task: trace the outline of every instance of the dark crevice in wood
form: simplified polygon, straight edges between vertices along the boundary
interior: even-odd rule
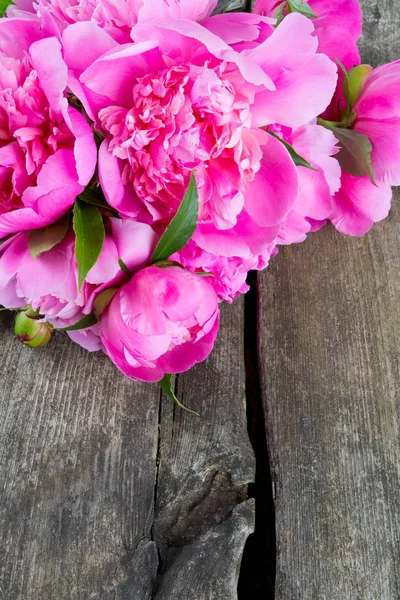
[[[154,506],[154,511],[156,510],[157,500],[158,485],[160,465],[161,455],[161,428],[162,410],[163,394],[160,388],[159,400],[158,421],[158,437],[157,442],[156,465],[156,469],[154,485],[154,498],[153,502]]]
[[[162,559],[159,546],[155,541],[154,532],[155,516],[157,508],[158,486],[160,470],[161,452],[161,435],[162,415],[163,393],[160,387],[158,418],[158,432],[156,460],[156,468],[154,484],[153,509],[153,522],[150,531],[150,538],[152,542],[155,542],[158,560],[157,571],[155,575],[154,585],[152,590],[153,594],[156,592],[162,569]]]
[[[238,586],[238,600],[269,600],[274,598],[276,566],[276,550],[275,513],[273,495],[273,483],[271,477],[270,466],[261,394],[257,341],[258,328],[257,307],[257,276],[256,272],[250,272],[248,279],[250,289],[245,298],[245,356],[248,432],[256,457],[256,471],[255,482],[249,486],[249,497],[255,499],[256,509],[255,532],[249,536],[244,550]]]

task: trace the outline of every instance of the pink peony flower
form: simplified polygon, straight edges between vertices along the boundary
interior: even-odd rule
[[[124,43],[131,41],[130,35],[132,27],[139,22],[167,21],[169,19],[186,19],[201,20],[209,16],[217,4],[217,0],[155,0],[16,0],[16,7],[9,7],[8,16],[21,15],[22,10],[38,16],[45,31],[51,35],[62,33],[69,24],[90,21],[106,31],[109,35],[119,42]]]
[[[372,184],[368,177],[354,177],[343,171],[341,179],[342,183],[341,188],[333,199],[333,209],[330,219],[339,231],[351,235],[362,236],[371,228],[374,223],[383,219],[388,215],[392,195],[390,186],[400,184],[400,170],[398,158],[400,150],[400,60],[374,69],[362,64],[356,78],[358,85],[351,109],[340,125],[367,136],[372,144],[371,161],[376,185]],[[340,118],[339,110],[344,111],[346,105],[343,90],[338,90],[335,99],[327,112],[327,116],[330,121]]]
[[[359,53],[357,47],[357,42],[361,34],[362,24],[362,12],[358,0],[306,0],[305,4],[309,5],[316,17],[312,19],[318,38],[320,52],[327,55],[334,61],[338,58],[348,70],[360,63]],[[255,13],[271,17],[275,15],[277,10],[283,5],[282,0],[257,0],[254,9]],[[283,8],[283,15],[289,14],[289,8],[286,4]]]
[[[93,175],[96,162],[96,148],[91,129],[82,115],[68,104],[65,92],[67,85],[67,68],[62,58],[60,42],[54,38],[38,40],[23,48],[24,34],[28,45],[31,40],[31,21],[4,19],[0,22],[0,47],[13,51],[14,45],[9,43],[9,30],[4,28],[4,23],[11,22],[12,37],[18,34],[21,42],[18,47],[19,57],[0,52],[0,238],[15,232],[40,228],[58,220],[74,203],[76,196],[80,194]]]
[[[372,163],[375,179],[379,182],[383,182],[392,185],[400,185],[400,60],[379,67],[371,71],[366,79],[354,108],[356,117],[352,123],[351,128],[368,136],[372,145]]]
[[[180,373],[189,369],[195,364],[205,359],[212,350],[218,329],[219,321],[218,298],[212,287],[206,279],[193,274],[179,267],[172,266],[164,268],[152,266],[139,271],[119,290],[102,316],[100,324],[100,336],[106,351],[111,360],[127,377],[152,382],[160,381],[165,374]]]
[[[289,213],[298,196],[298,172],[288,152],[282,144],[260,128],[277,122],[290,127],[300,127],[319,114],[331,99],[337,78],[335,65],[326,57],[316,53],[317,45],[311,20],[294,13],[275,32],[262,17],[250,15],[252,20],[262,24],[252,34],[264,39],[260,45],[238,52],[211,31],[215,18],[220,25],[226,14],[206,20],[207,27],[187,20],[171,21],[162,24],[138,25],[131,31],[136,43],[120,46],[103,31],[89,23],[78,23],[67,28],[63,35],[64,55],[70,70],[70,85],[105,136],[99,152],[99,178],[107,200],[124,218],[158,224],[161,228],[168,224],[179,206],[194,169],[200,200],[199,226],[194,238],[198,247],[211,255],[228,259],[240,258],[254,265],[272,242],[280,224]],[[287,39],[296,39],[296,48],[288,44]],[[249,15],[244,15],[244,24],[250,27]],[[89,47],[90,58],[80,50]],[[227,290],[229,297],[237,291]]]
[[[390,209],[392,194],[390,185],[382,183],[376,186],[371,183],[369,177],[354,177],[342,171],[341,184],[341,189],[333,196],[333,208],[330,216],[330,220],[336,228],[342,233],[360,237],[364,235],[370,230],[374,223],[382,220],[387,217]]]
[[[339,164],[334,157],[339,150],[337,146],[338,141],[331,132],[315,123],[295,129],[276,127],[270,128],[291,145],[300,156],[308,161],[314,170],[301,166],[297,166],[299,181],[299,194],[297,200],[280,228],[276,241],[277,245],[286,245],[304,241],[307,234],[321,227],[331,214],[333,205],[332,196],[339,190],[341,171]]]
[[[75,254],[75,235],[70,231],[62,242],[33,259],[28,248],[28,233],[18,233],[0,246],[0,304],[8,308],[19,308],[30,304],[34,310],[39,310],[44,319],[57,328],[63,328],[74,324],[92,311],[94,302],[99,292],[109,287],[120,286],[127,278],[119,266],[118,257],[133,271],[142,267],[149,261],[158,238],[149,225],[113,219],[109,219],[106,224],[107,232],[102,252],[96,264],[88,274],[82,288],[78,291],[77,280],[78,269]],[[97,351],[101,347],[97,325],[87,330],[69,332],[70,337],[88,349]]]

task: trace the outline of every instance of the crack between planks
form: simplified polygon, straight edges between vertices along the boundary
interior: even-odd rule
[[[154,520],[157,502],[158,484],[160,468],[161,452],[161,431],[162,411],[163,393],[160,387],[159,399],[158,420],[157,426],[158,430],[157,444],[156,457],[156,466],[154,487],[153,504],[154,513],[153,518],[153,523],[154,525]],[[151,538],[154,542],[153,533],[153,525],[151,531]]]
[[[238,585],[238,600],[273,600],[275,587],[276,565],[276,547],[275,512],[273,492],[274,482],[271,473],[261,389],[258,347],[258,301],[257,272],[249,272],[247,283],[251,286],[245,297],[245,325],[244,329],[245,347],[246,394],[248,429],[248,433],[256,458],[256,471],[255,482],[249,486],[249,498],[254,498],[256,503],[255,531],[249,537],[246,543],[243,555]]]

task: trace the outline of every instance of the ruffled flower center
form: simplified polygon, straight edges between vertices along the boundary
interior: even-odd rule
[[[5,212],[21,205],[20,197],[27,186],[33,184],[38,173],[48,158],[61,148],[73,148],[74,139],[65,122],[56,118],[40,85],[37,73],[30,65],[28,58],[17,60],[0,53],[0,161],[2,189],[0,196],[1,212]],[[10,169],[14,170],[10,179]]]
[[[138,80],[132,91],[133,107],[111,106],[100,111],[99,116],[104,133],[109,134],[109,150],[123,162],[122,175],[124,185],[131,183],[138,197],[146,204],[154,219],[168,219],[177,209],[188,184],[191,172],[195,170],[202,205],[200,218],[204,220],[211,216],[221,228],[230,226],[243,205],[242,194],[260,167],[261,153],[257,132],[251,129],[251,118],[250,107],[254,100],[252,93],[240,89],[240,76],[235,66],[220,62],[217,66],[185,64],[174,66],[155,75],[149,74]],[[214,172],[218,172],[218,185],[214,185]],[[216,207],[219,198],[223,203]],[[225,206],[226,201],[232,208]]]

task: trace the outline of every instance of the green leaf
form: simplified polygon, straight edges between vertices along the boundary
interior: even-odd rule
[[[13,0],[0,0],[0,17],[3,17],[8,7],[9,6],[14,4],[15,3],[11,1]]]
[[[331,126],[329,128],[340,142],[341,148],[339,152],[335,157],[344,171],[354,176],[368,176],[373,184],[376,185],[373,170],[371,158],[372,146],[368,136],[353,130]]]
[[[201,277],[208,277],[215,278],[215,275],[213,273],[201,272],[196,272],[195,274]]]
[[[345,98],[347,106],[347,112],[351,110],[352,106],[351,105],[350,84],[349,75],[347,70],[340,60],[336,58],[336,61],[342,71],[344,75],[343,84],[343,91]]]
[[[93,304],[94,313],[98,317],[100,317],[111,302],[113,298],[116,294],[118,292],[118,288],[107,288],[98,294]]]
[[[87,187],[78,197],[78,199],[88,204],[90,204],[111,212],[116,214],[117,216],[118,212],[108,204],[102,192],[98,189]]]
[[[105,230],[102,216],[97,207],[88,204],[77,199],[75,203],[73,225],[76,236],[75,252],[78,265],[78,287],[80,289],[87,275],[91,269],[96,263],[102,250],[105,236]]]
[[[177,398],[174,392],[172,382],[172,374],[165,374],[162,380],[158,381],[161,388],[180,408],[185,410],[188,412],[197,416],[201,416],[197,413],[187,408],[183,405],[180,402]]]
[[[301,0],[288,0],[288,5],[289,11],[290,13],[295,12],[297,12],[309,18],[316,18],[317,16],[309,5]]]
[[[173,266],[176,266],[182,268],[184,267],[178,262],[177,261],[163,260],[164,261],[159,261],[156,263],[152,263],[155,264],[156,264],[158,268],[165,268]]]
[[[285,0],[277,7],[273,16],[276,20],[276,22],[274,26],[276,28],[283,20],[285,16],[285,11],[287,4],[286,0]],[[266,16],[268,15],[263,15]]]
[[[57,329],[60,331],[76,331],[86,329],[92,326],[98,322],[98,320],[93,312],[88,315],[87,315],[73,325],[65,328]]]
[[[194,173],[192,172],[190,183],[184,197],[176,214],[159,241],[152,258],[152,263],[166,260],[174,253],[182,249],[191,238],[197,226],[198,218],[198,192]]]
[[[317,171],[309,162],[298,154],[292,146],[276,134],[273,132],[268,130],[268,133],[282,143],[288,151],[293,161],[296,166],[302,166],[312,170]]]
[[[126,264],[123,262],[121,258],[118,258],[118,263],[122,271],[129,276],[132,277],[132,274]]]
[[[31,256],[35,259],[41,254],[50,250],[62,241],[65,237],[69,229],[70,217],[69,212],[58,221],[44,228],[34,230],[30,231],[28,239],[28,246]]]

